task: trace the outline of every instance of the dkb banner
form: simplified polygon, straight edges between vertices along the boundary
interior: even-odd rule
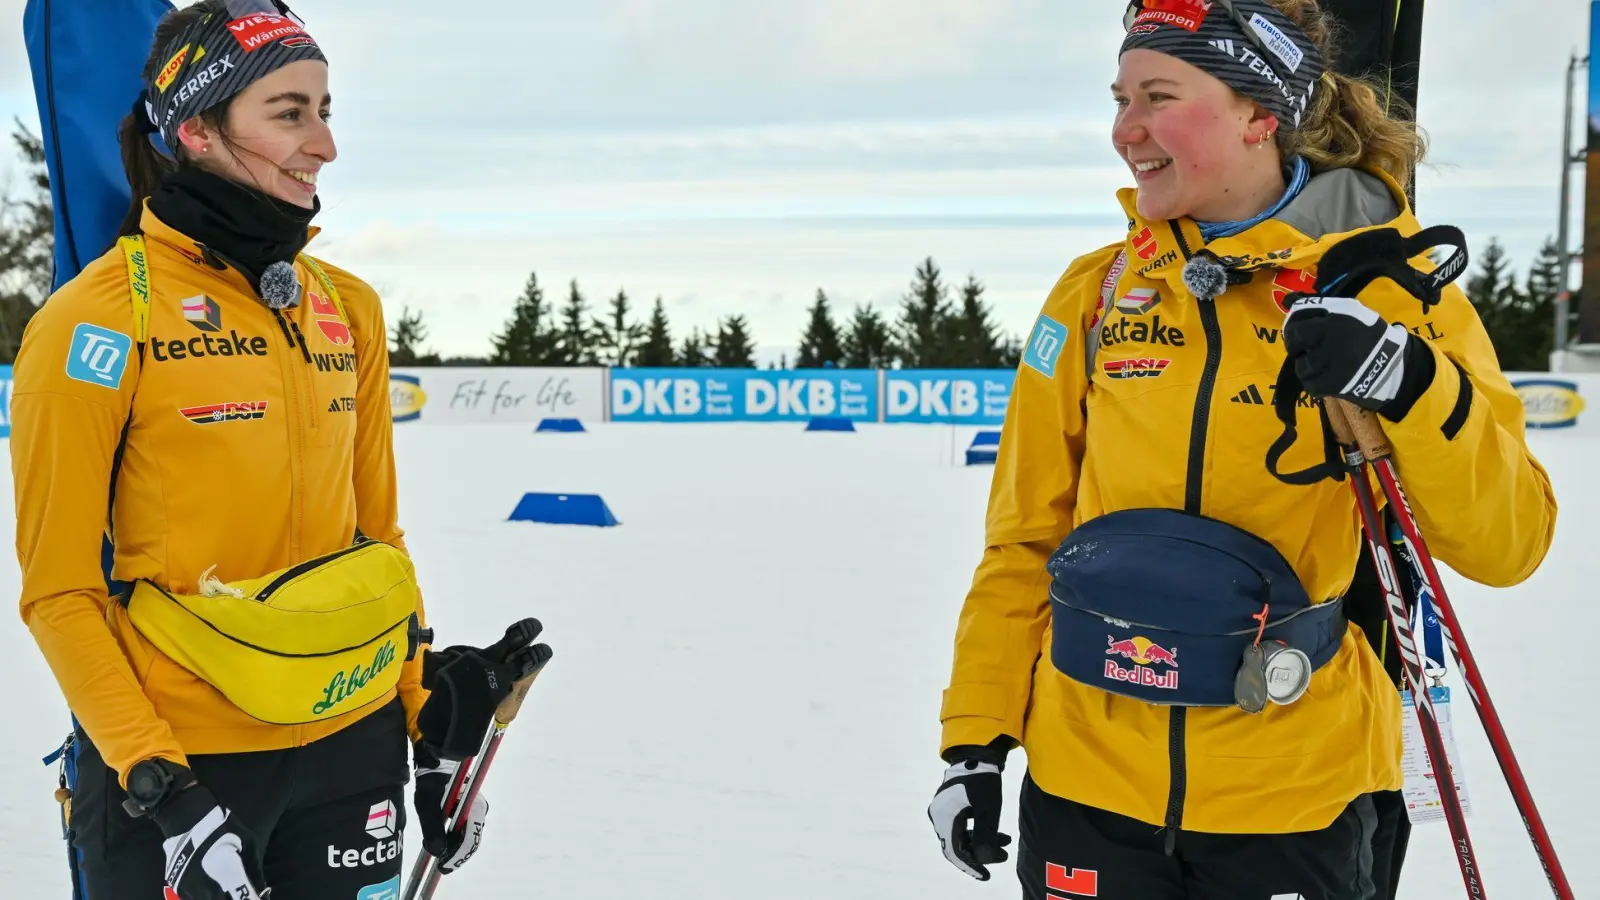
[[[963,425],[998,425],[1003,422],[1015,375],[1014,370],[953,369],[949,370],[889,370],[885,372],[885,423],[939,423]]]
[[[611,420],[626,422],[659,421],[698,422],[731,421],[801,421],[816,417],[838,417],[870,422],[878,421],[878,371],[872,370],[814,369],[791,370],[670,368],[611,369]]]
[[[12,366],[3,364],[0,368],[0,438],[9,438],[11,430],[11,419],[10,412],[13,381],[12,376]]]

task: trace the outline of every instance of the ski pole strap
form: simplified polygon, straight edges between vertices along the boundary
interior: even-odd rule
[[[1424,314],[1440,301],[1443,288],[1460,276],[1466,269],[1468,257],[1465,239],[1459,228],[1448,225],[1437,225],[1422,230],[1407,238],[1391,227],[1361,232],[1330,247],[1319,263],[1315,290],[1317,294],[1358,297],[1361,290],[1380,278],[1387,277],[1422,302]],[[1431,272],[1424,273],[1412,267],[1409,261],[1439,246],[1451,246],[1453,253]]]
[[[1357,233],[1331,246],[1320,259],[1313,294],[1359,298],[1359,292],[1378,279],[1387,277],[1422,302],[1424,313],[1440,301],[1443,289],[1463,273],[1468,261],[1465,237],[1458,227],[1438,224],[1404,238],[1395,228],[1374,229]],[[1273,410],[1285,430],[1267,451],[1266,464],[1271,475],[1290,485],[1309,485],[1325,479],[1342,480],[1345,471],[1337,444],[1331,437],[1325,409],[1320,412],[1324,439],[1324,461],[1300,471],[1288,473],[1279,471],[1280,460],[1297,439],[1296,410],[1304,389],[1291,357],[1286,357],[1277,377]],[[1430,273],[1413,268],[1409,261],[1439,246],[1451,246],[1454,252]],[[1286,310],[1307,294],[1296,292],[1283,299]]]
[[[1431,589],[1423,577],[1418,562],[1397,521],[1388,516],[1388,537],[1396,563],[1405,570],[1404,584],[1410,587],[1407,596],[1413,633],[1421,633],[1426,672],[1436,677],[1442,676],[1446,670],[1446,661],[1443,644],[1442,629]]]

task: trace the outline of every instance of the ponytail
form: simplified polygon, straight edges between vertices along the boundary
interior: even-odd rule
[[[1424,132],[1410,119],[1412,112],[1397,98],[1384,98],[1371,82],[1329,70],[1318,86],[1299,130],[1279,132],[1278,147],[1286,160],[1298,156],[1305,158],[1315,172],[1347,167],[1381,170],[1403,186],[1410,181],[1416,167],[1426,155],[1427,143]],[[1302,28],[1318,46],[1331,66],[1336,54],[1338,25],[1319,6],[1317,0],[1266,0]]]
[[[133,110],[122,120],[118,132],[122,162],[131,194],[130,205],[118,229],[118,237],[138,234],[145,200],[153,193],[162,177],[176,168],[176,163],[159,152],[152,143],[148,134],[137,118],[144,113]]]

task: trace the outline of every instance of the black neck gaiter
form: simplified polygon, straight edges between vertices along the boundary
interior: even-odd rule
[[[181,232],[241,272],[270,306],[294,305],[280,300],[284,293],[268,289],[276,297],[267,299],[262,290],[262,276],[276,262],[290,266],[309,240],[308,225],[320,209],[320,198],[314,199],[314,208],[297,206],[190,164],[164,176],[149,200],[150,211],[169,226]]]

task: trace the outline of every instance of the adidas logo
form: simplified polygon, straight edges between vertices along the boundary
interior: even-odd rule
[[[1253,383],[1230,398],[1230,402],[1251,405],[1271,405],[1275,402],[1276,384],[1269,385],[1268,394],[1264,395],[1257,385]],[[1316,402],[1307,394],[1302,392],[1295,403],[1298,408],[1316,408]]]
[[[1265,401],[1256,385],[1252,384],[1233,397],[1230,402],[1254,405],[1265,405]]]

